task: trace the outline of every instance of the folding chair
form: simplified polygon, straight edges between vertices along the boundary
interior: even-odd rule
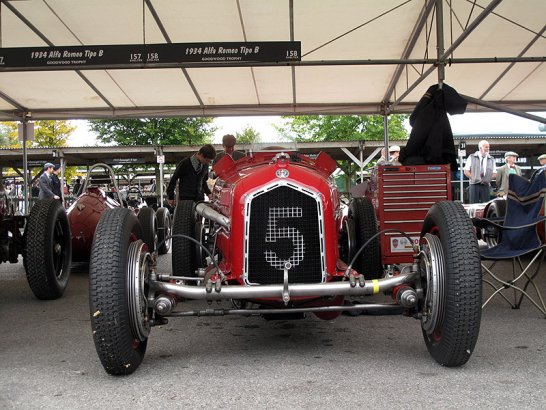
[[[546,306],[538,285],[537,280],[546,251],[546,244],[544,238],[544,223],[545,217],[540,214],[546,192],[546,173],[542,173],[530,181],[514,174],[509,175],[509,189],[506,206],[506,213],[504,218],[488,219],[473,218],[473,222],[475,226],[490,232],[492,228],[498,232],[498,237],[497,245],[481,251],[483,278],[483,282],[493,288],[493,292],[483,304],[482,308],[486,306],[497,294],[511,305],[512,309],[518,309],[525,297],[546,317]],[[494,269],[500,260],[512,260],[512,279],[504,279]],[[529,294],[528,290],[531,285],[535,289],[536,296]],[[513,293],[513,302],[505,293],[511,289]],[[493,261],[489,266],[486,261]]]

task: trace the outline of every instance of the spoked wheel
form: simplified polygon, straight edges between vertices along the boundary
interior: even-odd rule
[[[506,214],[506,199],[496,199],[490,203],[487,212],[486,217],[487,219],[504,218]],[[489,248],[496,246],[500,241],[502,232],[495,227],[491,226],[483,230],[482,236],[487,244]]]
[[[194,238],[196,221],[195,216],[195,203],[190,200],[182,200],[178,202],[175,210],[172,231],[173,238],[172,241],[172,263],[173,275],[178,276],[195,277],[197,267],[195,249],[195,242],[185,238],[186,237]],[[184,237],[176,235],[184,235]]]
[[[157,220],[155,212],[151,207],[145,207],[139,210],[138,219],[142,229],[142,238],[144,242],[148,245],[148,250],[153,253],[156,249],[158,241],[157,230]]]
[[[349,223],[353,223],[354,227],[350,227],[349,233],[353,228],[356,236],[355,241],[355,253],[369,240],[378,233],[375,211],[371,202],[368,198],[362,197],[360,198],[354,198],[349,205],[348,217]],[[375,237],[362,251],[354,264],[355,269],[360,273],[365,275],[366,279],[376,279],[381,277],[383,272],[382,268],[379,238]]]
[[[151,256],[149,252],[146,251],[144,242],[138,240],[129,245],[128,253],[127,276],[127,288],[128,302],[131,330],[134,337],[134,342],[138,343],[145,342],[149,335],[151,327],[150,322],[153,313],[152,309],[148,307],[147,298],[149,291],[149,280]]]
[[[421,323],[424,339],[430,354],[439,364],[452,367],[462,365],[468,361],[474,349],[478,337],[481,318],[481,303],[482,295],[480,259],[477,242],[470,219],[461,205],[453,202],[441,201],[432,206],[425,219],[421,235],[421,248],[419,266],[424,293],[424,297],[420,303]]]
[[[107,211],[103,214],[97,227],[92,247],[89,270],[90,278],[90,307],[91,323],[96,351],[106,372],[113,375],[130,374],[138,368],[145,354],[150,327],[151,311],[147,306],[149,253],[145,244],[140,238],[140,225],[134,213],[126,208],[116,208]]]
[[[66,212],[59,201],[54,199],[38,200],[31,209],[27,222],[25,233],[26,242],[24,252],[24,265],[28,282],[33,293],[38,299],[56,299],[62,296],[67,286],[70,274],[72,247],[70,228]]]
[[[162,255],[168,253],[171,246],[171,218],[169,210],[165,207],[161,207],[156,211],[157,225],[158,254]]]
[[[426,274],[427,291],[425,296],[424,305],[424,310],[421,322],[423,331],[427,334],[432,335],[433,338],[438,339],[441,334],[434,334],[443,322],[445,309],[445,295],[446,279],[445,264],[440,239],[436,236],[426,233],[421,242],[420,266],[421,272]]]

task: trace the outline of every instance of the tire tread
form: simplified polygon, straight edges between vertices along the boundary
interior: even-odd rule
[[[464,209],[458,202],[442,201],[434,204],[425,220],[422,234],[429,232],[434,225],[438,226],[445,259],[447,284],[446,289],[446,308],[440,342],[435,344],[424,334],[428,349],[435,360],[442,365],[450,367],[460,366],[466,363],[474,350],[478,337],[481,320],[482,285],[481,280],[481,266],[478,246],[471,221]]]
[[[137,218],[133,212],[124,208],[115,208],[104,212],[98,224],[92,245],[89,270],[90,276],[89,298],[91,323],[96,350],[102,364],[107,373],[114,375],[124,375],[134,372],[143,359],[146,348],[147,340],[140,343],[136,348],[133,344],[134,338],[131,332],[127,302],[127,280],[126,276],[127,250],[132,234],[139,237],[139,226]]]

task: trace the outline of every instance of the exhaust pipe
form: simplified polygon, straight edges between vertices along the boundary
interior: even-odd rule
[[[224,215],[218,212],[205,203],[198,203],[195,208],[197,213],[204,218],[209,219],[219,224],[225,228],[229,231],[230,229],[230,219]]]

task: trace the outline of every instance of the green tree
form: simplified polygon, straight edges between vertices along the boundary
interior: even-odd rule
[[[34,147],[62,147],[67,146],[67,142],[69,137],[76,128],[77,127],[71,125],[66,121],[41,120],[35,122],[34,136],[34,140],[31,146]]]
[[[0,147],[15,147],[19,145],[17,130],[17,123],[11,122],[0,122]]]
[[[98,134],[97,139],[102,143],[118,145],[194,145],[210,142],[216,129],[212,124],[213,119],[209,117],[201,117],[197,118],[149,118],[133,119],[111,120],[90,120],[90,129]]]
[[[246,126],[242,131],[235,134],[237,141],[238,144],[249,144],[261,142],[261,136],[259,132],[249,125],[246,125]]]
[[[305,115],[301,116],[282,116],[283,124],[275,126],[284,139],[296,139],[296,141],[344,141],[367,140],[381,140],[384,138],[383,125],[383,116],[379,115]],[[406,115],[390,115],[388,123],[389,134],[389,138],[395,140],[406,139],[408,135],[403,123],[408,116]]]
[[[34,141],[28,141],[28,147],[62,147],[67,146],[67,140],[77,127],[70,125],[68,121],[43,120],[39,120],[34,123]],[[21,143],[18,139],[18,122],[2,122],[0,125],[0,145],[5,146],[14,146],[21,147]]]

